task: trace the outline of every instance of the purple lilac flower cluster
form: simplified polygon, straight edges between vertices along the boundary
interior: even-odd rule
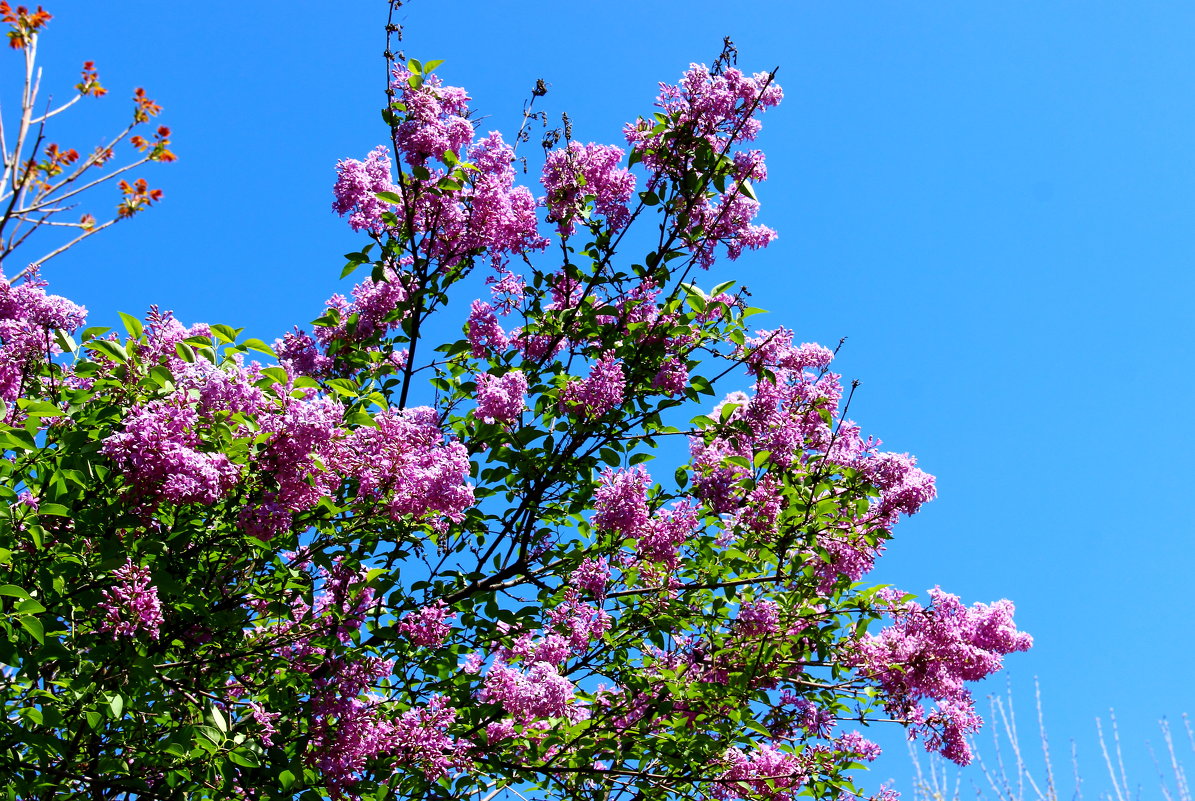
[[[385,215],[389,212],[414,235],[436,233],[424,243],[427,255],[447,267],[472,254],[487,252],[496,266],[503,264],[510,254],[545,249],[548,241],[539,235],[535,201],[527,187],[515,186],[514,152],[497,131],[474,143],[474,127],[468,119],[468,96],[462,88],[443,85],[435,75],[414,82],[410,72],[401,67],[395,69],[392,86],[405,110],[405,119],[398,125],[395,140],[401,158],[413,171],[404,174],[399,184],[393,180],[389,155],[384,147],[375,148],[364,162],[351,159],[340,161],[332,208],[341,215],[348,214],[351,227],[380,235],[390,229]],[[451,175],[447,165],[453,164],[463,154],[472,168],[464,185]],[[380,191],[397,195],[401,201],[396,205],[378,199]]]
[[[546,156],[541,179],[546,195],[543,202],[549,212],[549,221],[556,222],[559,233],[564,236],[571,235],[576,229],[578,217],[586,205],[586,199],[592,196],[594,210],[605,218],[606,226],[611,232],[621,230],[629,222],[630,214],[627,204],[635,189],[635,176],[621,166],[624,155],[623,149],[614,146],[591,143],[587,145],[573,141],[564,148],[553,151]]]
[[[450,621],[456,618],[456,614],[450,611],[442,600],[438,600],[432,604],[404,616],[395,628],[406,636],[415,646],[437,647],[443,644],[451,632]]]
[[[130,483],[135,494],[144,502],[162,500],[178,504],[197,503],[212,504],[224,497],[238,481],[241,471],[225,454],[203,451],[199,430],[200,416],[195,408],[176,398],[169,400],[156,400],[131,411],[124,420],[123,430],[107,437],[100,452],[112,458]]]
[[[963,766],[971,761],[971,752],[965,735],[978,729],[982,722],[974,708],[974,698],[963,682],[979,680],[1001,668],[1003,655],[1031,648],[1032,636],[1018,630],[1013,621],[1014,605],[1005,599],[990,605],[978,603],[966,608],[958,597],[935,588],[929,592],[933,604],[928,609],[913,601],[901,603],[902,593],[889,589],[880,596],[889,603],[894,622],[876,635],[868,635],[857,647],[852,662],[868,676],[878,681],[886,695],[885,705],[892,714],[911,723],[910,737],[923,737],[927,750],[934,750]],[[928,712],[921,702],[932,699],[934,709]]]
[[[829,461],[853,470],[879,490],[879,496],[865,511],[839,528],[825,528],[818,536],[817,549],[807,554],[827,590],[841,575],[856,581],[872,568],[879,549],[871,534],[891,529],[901,514],[913,515],[936,494],[934,477],[916,467],[915,460],[907,455],[879,452],[879,441],[861,439],[859,427],[850,421],[835,422],[843,392],[839,375],[828,370],[834,355],[829,349],[812,343],[794,344],[791,330],[780,328],[748,338],[738,353],[757,380],[750,393],[733,393],[713,410],[712,417],[738,425],[733,432],[710,439],[695,436],[690,440],[695,492],[715,513],[728,515],[728,531],[748,532],[765,540],[775,538],[784,503],[779,482],[769,476],[755,482],[740,460],[752,463],[758,453],[767,452],[769,461],[781,467]],[[739,456],[739,465],[729,460]]]
[[[594,419],[600,417],[616,407],[623,401],[626,389],[626,379],[621,362],[617,360],[613,351],[606,351],[591,367],[589,376],[582,380],[570,382],[560,394],[560,405],[562,409],[584,418]]]
[[[97,631],[111,633],[114,639],[120,637],[131,637],[142,631],[152,639],[157,640],[164,620],[156,587],[152,585],[150,569],[136,565],[130,560],[113,572],[114,585],[106,589],[98,609],[100,621]]]
[[[34,272],[28,274],[25,281],[19,285],[11,286],[0,271],[0,402],[12,405],[21,394],[24,384],[39,372],[38,363],[61,351],[55,343],[54,330],[60,330],[71,333],[83,325],[87,314],[86,309],[60,296],[45,294],[47,283]]]
[[[781,103],[783,92],[767,72],[749,76],[733,68],[716,75],[703,65],[692,64],[678,85],[661,84],[657,104],[671,123],[665,127],[642,119],[625,127],[624,134],[636,155],[655,173],[676,178],[683,173],[685,165],[678,162],[678,154],[690,152],[690,148],[676,146],[675,136],[679,132],[695,140],[702,140],[714,153],[723,154],[736,142],[753,140],[762,126],[756,114]],[[732,154],[735,185],[710,197],[703,196],[693,202],[688,210],[688,231],[695,235],[691,246],[698,264],[707,269],[714,262],[714,245],[723,241],[730,259],[737,259],[743,250],[764,248],[778,236],[774,230],[753,222],[760,205],[745,185],[748,181],[763,181],[767,174],[762,151],[751,150]]]
[[[338,464],[341,471],[356,478],[358,486],[357,499],[379,502],[385,514],[395,521],[409,516],[413,519],[426,521],[442,531],[449,521],[458,521],[475,500],[472,487],[464,479],[470,472],[468,450],[459,442],[445,442],[437,411],[429,407],[415,407],[399,411],[387,410],[375,415],[376,427],[361,427],[345,437]]]
[[[526,394],[528,390],[528,383],[525,375],[522,371],[514,370],[497,377],[487,373],[477,374],[477,405],[473,415],[490,424],[496,423],[509,424],[516,422],[519,416],[526,408]]]
[[[667,569],[674,569],[678,563],[678,549],[700,529],[700,508],[689,500],[676,501],[669,509],[661,509],[652,514],[648,508],[647,492],[652,480],[641,464],[628,469],[615,471],[608,468],[603,472],[594,499],[594,515],[591,523],[598,529],[614,531],[627,538],[635,540],[636,557],[644,562],[660,564]]]

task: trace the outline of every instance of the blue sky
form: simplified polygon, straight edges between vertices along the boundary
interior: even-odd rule
[[[779,68],[787,100],[763,119],[771,180],[759,187],[764,220],[782,235],[770,249],[721,266],[708,283],[733,278],[755,288],[755,300],[802,338],[831,344],[848,336],[838,367],[863,383],[851,415],[894,450],[913,452],[939,479],[940,498],[901,528],[873,577],[919,593],[937,584],[974,602],[1010,597],[1037,647],[1010,660],[1015,692],[1029,710],[1033,676],[1039,676],[1054,748],[1074,737],[1091,787],[1103,786],[1092,718],[1116,707],[1130,769],[1151,794],[1156,783],[1142,741],[1156,738],[1156,718],[1195,709],[1195,689],[1183,678],[1193,657],[1188,579],[1194,567],[1190,496],[1195,483],[1191,306],[1195,247],[1195,7],[1177,3],[1041,2],[967,3],[758,0],[741,12],[707,0],[549,4],[414,0],[400,11],[408,56],[446,60],[440,75],[469,89],[488,129],[517,129],[522,102],[538,77],[552,87],[541,108],[570,114],[578,140],[618,143],[623,122],[649,110],[659,80],[674,81],[690,61],[711,61],[729,34],[747,70]],[[342,254],[362,244],[329,209],[336,159],[363,156],[382,139],[384,2],[166,4],[127,0],[116,14],[103,4],[60,0],[42,44],[47,85],[65,97],[83,59],[94,59],[113,95],[63,119],[59,141],[83,150],[128,113],[122,99],[140,84],[165,107],[180,162],[145,173],[167,192],[162,206],[95,239],[48,266],[54,290],[88,306],[96,324],[160,303],[186,321],[228,322],[267,340],[314,317],[337,284]],[[908,768],[900,745],[876,770],[904,782]],[[0,93],[11,92],[17,57],[2,53]]]

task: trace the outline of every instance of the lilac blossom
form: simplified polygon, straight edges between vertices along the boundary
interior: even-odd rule
[[[649,512],[647,504],[647,492],[651,479],[643,465],[637,465],[631,468],[617,471],[607,468],[602,473],[599,485],[594,497],[594,515],[592,521],[593,526],[599,529],[616,531],[626,536],[634,536],[648,526]]]
[[[569,576],[570,585],[589,592],[595,597],[600,599],[605,597],[606,587],[611,574],[610,568],[606,557],[598,558],[585,558]]]
[[[156,587],[151,584],[151,574],[148,568],[136,566],[129,558],[125,564],[111,574],[117,583],[105,590],[98,608],[101,619],[97,631],[110,632],[114,639],[121,637],[131,637],[141,632],[148,634],[151,639],[157,640],[164,620]]]
[[[411,74],[404,66],[395,66],[391,86],[405,107],[406,118],[396,129],[396,143],[405,160],[416,166],[423,166],[431,159],[442,160],[446,152],[459,153],[474,137],[474,129],[469,120],[468,93],[460,87],[445,86],[436,75],[426,76],[418,86],[411,86]]]
[[[797,796],[811,777],[808,767],[804,765],[799,757],[781,751],[766,743],[758,745],[750,754],[736,748],[728,749],[722,757],[728,766],[710,788],[712,797],[726,801],[734,799],[760,799],[764,801],[789,801]]]
[[[595,211],[603,216],[610,231],[619,231],[628,223],[630,216],[627,204],[635,189],[635,176],[623,167],[624,151],[614,146],[591,143],[587,145],[574,141],[564,148],[553,151],[547,155],[542,172],[542,182],[546,192],[544,204],[549,209],[549,220],[557,223],[559,232],[566,237],[575,231],[578,217],[588,196],[592,196]]]
[[[661,564],[670,569],[674,569],[678,563],[678,549],[700,529],[700,510],[697,504],[687,500],[682,500],[673,504],[671,508],[659,510],[648,525],[643,527],[638,533],[636,545],[636,553],[639,558],[646,561]]]
[[[688,386],[688,369],[683,361],[675,357],[669,357],[661,366],[652,382],[652,388],[659,389],[668,395],[682,394]]]
[[[466,336],[471,348],[472,355],[476,358],[481,358],[504,351],[509,343],[509,339],[503,330],[491,305],[481,300],[475,300],[471,305],[470,315],[466,323]]]
[[[965,736],[978,729],[982,721],[974,709],[973,697],[963,682],[979,680],[1001,668],[1003,655],[1031,648],[1032,637],[1017,630],[1012,618],[1015,607],[1006,599],[990,605],[978,603],[966,608],[957,597],[936,588],[930,591],[932,604],[928,609],[913,601],[901,603],[902,594],[895,590],[883,590],[880,597],[889,602],[894,623],[876,635],[869,635],[858,644],[852,662],[884,690],[887,710],[910,723],[910,738],[923,737],[927,750],[939,750],[942,755],[963,766],[971,761],[971,752]],[[922,702],[930,699],[936,704],[932,710],[926,710]]]
[[[404,616],[395,628],[406,636],[416,646],[438,647],[443,644],[452,631],[447,622],[456,618],[456,614],[448,609],[441,599],[434,603]]]
[[[0,271],[0,402],[12,404],[21,394],[25,382],[38,372],[36,364],[61,351],[54,341],[53,330],[61,330],[71,333],[83,325],[87,314],[86,309],[60,296],[45,294],[47,283],[32,270],[23,283],[13,286]]]
[[[556,667],[546,662],[537,662],[525,673],[501,663],[497,663],[489,670],[478,697],[481,702],[500,704],[506,712],[520,722],[529,723],[537,719],[566,717],[580,719],[583,709],[575,705],[575,688],[572,683],[558,672]]]
[[[762,599],[755,602],[742,605],[737,620],[737,630],[743,634],[750,635],[767,635],[776,633],[779,629],[779,605],[771,599]]]
[[[322,377],[328,374],[332,366],[332,360],[321,351],[315,339],[305,331],[301,330],[296,326],[293,332],[288,332],[280,339],[276,340],[273,347],[278,357],[280,364],[292,374],[316,377]]]
[[[363,162],[355,159],[345,159],[337,162],[337,179],[334,189],[333,210],[342,216],[349,214],[349,226],[355,231],[367,231],[373,233],[382,233],[385,229],[381,214],[396,208],[391,204],[377,198],[377,192],[398,192],[398,188],[392,181],[390,152],[385,146],[380,145],[371,151]]]
[[[340,453],[340,469],[357,480],[357,496],[359,500],[379,501],[386,515],[395,520],[408,516],[429,522],[438,529],[444,529],[449,521],[458,521],[474,502],[473,488],[465,480],[470,471],[468,452],[460,442],[445,442],[439,423],[438,413],[430,407],[416,407],[404,410],[387,410],[375,415],[376,427],[360,427],[345,438]]]
[[[528,390],[528,382],[523,372],[514,370],[497,377],[487,373],[477,374],[477,407],[472,414],[487,424],[502,423],[507,424],[516,422],[521,414],[526,408],[526,394]]]
[[[142,407],[132,409],[125,418],[122,430],[104,439],[100,452],[113,459],[134,491],[145,501],[162,500],[177,504],[217,502],[229,492],[239,479],[240,469],[223,454],[203,451],[198,432],[199,416],[194,408],[177,400],[154,400]]]
[[[580,416],[592,419],[600,417],[623,402],[626,388],[626,379],[621,363],[615,359],[614,351],[606,351],[602,356],[591,368],[589,376],[583,380],[570,382],[561,393],[560,399],[562,407]]]

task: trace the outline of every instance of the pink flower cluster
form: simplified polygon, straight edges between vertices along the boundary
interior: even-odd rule
[[[527,188],[514,186],[514,153],[496,131],[473,143],[474,129],[468,119],[467,94],[458,87],[444,86],[436,76],[429,76],[413,87],[409,71],[396,67],[392,85],[405,109],[395,140],[401,157],[412,169],[399,186],[393,182],[389,158],[384,147],[375,148],[364,162],[349,159],[339,162],[333,207],[341,215],[348,214],[352,228],[380,234],[389,230],[383,215],[391,211],[402,225],[411,227],[411,235],[432,234],[422,245],[428,256],[447,266],[484,251],[499,265],[512,253],[545,248],[548,242],[537,233],[536,202]],[[434,162],[453,164],[462,152],[475,170],[468,173],[465,185],[447,169],[434,166]],[[377,200],[378,192],[390,192],[402,198],[398,205]]]
[[[164,620],[156,588],[151,583],[150,569],[135,565],[130,558],[126,563],[111,574],[117,582],[103,592],[103,599],[97,608],[101,618],[97,631],[110,632],[114,639],[121,636],[130,637],[142,631],[157,641]]]
[[[526,394],[528,390],[528,382],[523,372],[515,370],[496,377],[488,373],[477,374],[477,407],[472,414],[487,424],[501,423],[506,424],[515,423],[526,408]]]
[[[569,584],[590,593],[599,600],[605,597],[607,583],[610,579],[611,571],[607,559],[603,557],[599,558],[585,558],[569,576]]]
[[[963,682],[977,681],[1001,668],[1003,655],[1031,648],[1032,636],[1017,630],[1013,619],[1014,605],[1005,599],[990,605],[978,603],[968,608],[957,597],[936,588],[930,591],[932,605],[928,609],[913,601],[900,604],[901,592],[892,589],[880,595],[891,604],[892,625],[860,642],[851,661],[868,677],[878,682],[886,696],[884,705],[892,714],[911,723],[910,737],[923,737],[927,750],[934,750],[961,765],[969,764],[972,755],[965,735],[978,729],[982,721],[974,709],[974,698]],[[921,702],[932,699],[936,707],[928,712]]]
[[[177,355],[176,348],[179,343],[191,337],[211,337],[211,329],[207,324],[199,323],[187,327],[175,318],[171,311],[161,311],[157,305],[152,305],[146,317],[145,333],[147,341],[144,357],[150,363],[164,361],[172,370],[186,363]]]
[[[553,151],[547,155],[542,172],[542,183],[547,193],[544,202],[549,212],[549,221],[556,222],[561,235],[571,235],[576,229],[577,219],[588,205],[587,198],[592,197],[594,210],[605,218],[607,230],[620,231],[629,221],[630,215],[627,204],[635,189],[635,176],[621,166],[625,151],[615,146],[591,143],[587,145],[573,141],[564,148]]]
[[[661,84],[657,105],[680,126],[691,126],[697,136],[705,137],[715,149],[733,141],[752,141],[758,134],[762,125],[755,115],[780,104],[784,91],[764,71],[750,76],[733,67],[717,75],[713,74],[703,65],[691,64],[677,86]]]
[[[11,286],[0,271],[0,403],[14,403],[21,395],[23,384],[38,372],[41,363],[60,350],[54,342],[53,330],[62,330],[69,333],[84,325],[87,310],[62,297],[45,293],[46,282],[33,273],[21,285]]]
[[[416,407],[403,410],[386,410],[374,416],[376,427],[360,427],[343,440],[340,469],[358,480],[358,499],[380,502],[383,513],[395,520],[407,517],[431,522],[437,528],[444,529],[449,521],[458,521],[474,502],[473,488],[464,480],[470,471],[468,452],[460,442],[444,442],[437,411],[429,407]]]
[[[404,67],[396,66],[391,87],[405,108],[405,118],[397,128],[397,145],[405,160],[411,165],[422,166],[432,159],[442,160],[446,152],[459,153],[474,137],[474,129],[468,118],[470,97],[462,87],[444,86],[437,76],[426,76],[418,87],[411,85],[411,72]]]
[[[339,323],[332,325],[323,325],[315,327],[315,336],[321,346],[327,349],[335,339],[347,342],[363,342],[400,326],[402,322],[402,315],[395,314],[409,297],[412,280],[408,273],[387,269],[383,280],[377,281],[370,277],[355,285],[351,292],[351,301],[339,294],[335,294],[327,300],[328,309],[335,312]],[[318,359],[307,357],[311,361],[320,364]]]
[[[466,323],[466,336],[471,348],[472,355],[477,359],[500,353],[509,345],[509,339],[503,330],[491,305],[481,300],[475,300],[471,305],[470,315]]]
[[[589,376],[583,380],[570,382],[560,394],[560,405],[563,410],[584,418],[594,419],[602,416],[623,402],[626,388],[626,379],[622,365],[615,357],[613,351],[606,351],[597,362],[592,365]]]
[[[468,148],[469,162],[478,168],[470,191],[464,193],[462,203],[465,213],[458,227],[463,240],[471,250],[487,250],[495,266],[503,264],[508,254],[545,249],[549,241],[539,235],[535,201],[527,187],[515,186],[514,150],[504,142],[500,134],[495,131]]]
[[[347,644],[379,604],[372,589],[364,584],[366,575],[338,561],[330,569],[314,568],[317,591],[310,607],[299,597],[292,599],[290,617],[258,627],[257,634],[262,644],[279,643],[276,655],[312,679],[308,708],[311,725],[310,745],[305,756],[308,765],[320,769],[332,798],[356,798],[352,791],[363,772],[376,760],[385,759],[387,764],[412,766],[434,781],[454,771],[466,770],[472,763],[470,743],[447,734],[457,715],[442,696],[432,696],[424,706],[415,705],[398,715],[388,701],[370,691],[393,674],[394,662],[352,652],[338,652],[312,643],[329,634]],[[439,628],[452,615],[437,604],[406,617],[407,635],[428,641],[441,635]],[[301,553],[287,555],[292,569],[311,570],[310,558]],[[272,716],[263,721],[254,707],[254,717],[262,728],[263,741],[274,733]],[[257,606],[263,610],[268,606],[263,599]]]
[[[779,629],[779,622],[780,606],[770,598],[742,605],[738,616],[736,628],[740,633],[748,635],[766,635],[776,633]]]
[[[289,332],[274,342],[273,348],[278,357],[280,363],[290,374],[317,377],[324,377],[330,370],[333,363],[323,352],[313,337],[296,326],[294,332]]]
[[[767,226],[753,224],[754,219],[760,208],[759,202],[739,192],[729,190],[715,199],[702,199],[690,210],[688,230],[695,240],[690,246],[699,266],[708,269],[715,262],[715,248],[718,243],[724,243],[728,259],[734,260],[740,257],[744,249],[755,250],[765,248],[778,237],[777,231]]]
[[[406,636],[415,646],[438,647],[443,644],[451,632],[451,627],[447,622],[456,618],[456,614],[450,611],[441,599],[434,603],[404,616],[395,628]]]
[[[853,465],[881,492],[880,502],[873,511],[878,526],[888,528],[895,524],[900,513],[907,515],[915,514],[923,504],[936,497],[935,478],[916,467],[916,459],[907,454],[887,453],[873,453],[856,460]]]
[[[783,752],[767,744],[760,744],[754,751],[748,754],[737,748],[728,749],[722,757],[728,766],[710,788],[710,794],[715,798],[725,801],[740,799],[747,801],[790,801],[797,796],[811,777],[809,767],[798,756]]]
[[[160,500],[178,504],[197,503],[212,504],[224,497],[239,480],[240,469],[223,454],[203,451],[199,433],[200,417],[196,409],[179,398],[167,400],[155,400],[142,407],[132,409],[124,420],[123,430],[106,438],[99,452],[113,459],[141,501],[150,503]]]
[[[804,464],[810,469],[850,468],[879,490],[879,496],[864,513],[846,517],[839,528],[828,527],[819,532],[816,552],[808,553],[826,589],[842,576],[856,581],[871,569],[878,553],[874,532],[890,530],[901,514],[912,515],[936,495],[934,477],[917,468],[909,455],[878,452],[878,441],[861,439],[859,427],[850,421],[835,420],[843,393],[840,376],[828,370],[834,353],[815,343],[794,344],[791,330],[779,328],[748,339],[738,353],[756,379],[752,394],[733,393],[712,411],[713,419],[735,424],[735,428],[713,437],[690,438],[694,491],[715,513],[729,515],[729,530],[773,540],[785,503],[776,480],[767,475],[756,481],[742,460],[754,465],[757,455],[766,451],[769,464],[784,468]]]
[[[390,154],[385,146],[379,145],[367,155],[365,161],[347,159],[337,162],[337,179],[334,189],[333,210],[342,216],[349,213],[349,225],[355,231],[366,231],[377,234],[384,233],[385,227],[382,218],[383,213],[394,210],[394,206],[377,198],[377,193],[399,191],[392,181],[392,170]],[[473,132],[470,126],[469,135]]]
[[[765,371],[782,371],[786,373],[797,373],[808,369],[819,370],[827,368],[835,357],[832,351],[816,343],[805,343],[794,347],[792,331],[782,327],[770,331],[758,331],[757,336],[747,339],[741,352],[750,372],[757,377],[763,375]]]
[[[784,93],[766,72],[748,76],[733,68],[715,76],[703,65],[692,64],[678,85],[661,84],[657,104],[669,121],[663,126],[641,119],[624,127],[625,138],[645,165],[657,173],[679,178],[690,165],[684,162],[696,148],[678,142],[677,137],[702,142],[716,154],[725,154],[734,143],[753,140],[762,126],[756,115],[780,103]],[[693,236],[690,245],[698,265],[708,268],[713,262],[715,244],[724,242],[729,258],[736,259],[744,248],[763,248],[776,238],[776,231],[753,222],[760,205],[748,191],[741,190],[738,182],[763,181],[767,174],[762,152],[753,150],[732,155],[734,184],[724,192],[698,198],[687,210],[688,232]]]
[[[394,723],[390,734],[388,747],[396,756],[397,764],[411,765],[419,768],[427,779],[435,781],[455,771],[463,771],[472,766],[471,745],[468,741],[454,738],[446,733],[455,720],[456,711],[443,696],[433,694],[425,707],[414,707],[408,710]]]
[[[651,484],[651,477],[641,464],[628,469],[615,471],[609,467],[604,470],[594,497],[594,513],[591,524],[598,529],[615,531],[627,535],[645,528],[649,521],[650,514],[647,503],[647,491]]]
[[[796,348],[791,345],[791,335],[782,328],[774,332],[760,332],[760,337],[747,343],[743,356],[758,379],[753,387],[754,394],[733,393],[713,410],[713,418],[743,423],[746,430],[716,437],[709,441],[699,437],[690,440],[695,492],[718,513],[730,513],[741,507],[745,501],[747,469],[726,462],[733,457],[742,457],[752,464],[756,453],[767,451],[771,464],[786,467],[804,462],[810,453],[823,453],[833,440],[833,429],[822,416],[825,411],[834,412],[843,392],[837,374],[826,372],[814,372],[806,368],[828,363],[825,349],[807,344]],[[765,342],[770,348],[763,357],[757,356]]]
[[[334,465],[338,442],[343,433],[341,426],[344,410],[341,404],[329,398],[310,395],[306,397],[286,396],[281,409],[261,416],[261,431],[270,435],[256,465],[270,479],[273,486],[264,491],[260,506],[248,506],[241,516],[247,531],[262,540],[266,540],[289,527],[294,513],[312,508],[340,482],[339,477],[327,467]]]
[[[681,394],[687,389],[689,376],[687,365],[682,360],[675,357],[669,357],[661,366],[659,371],[652,381],[652,387],[660,390],[669,395]]]
[[[488,672],[478,697],[481,702],[499,704],[520,723],[529,724],[541,719],[568,717],[574,720],[585,710],[574,703],[576,689],[570,681],[559,673],[555,666],[547,662],[540,661],[532,664],[527,673],[499,662],[493,665]]]
[[[661,564],[670,569],[675,568],[678,563],[678,549],[697,532],[700,526],[699,507],[687,501],[679,501],[669,509],[662,509],[652,515],[647,507],[647,491],[652,480],[641,464],[628,469],[616,471],[607,468],[602,475],[594,499],[594,514],[592,523],[596,528],[615,531],[626,537],[635,539],[637,557],[647,562]]]

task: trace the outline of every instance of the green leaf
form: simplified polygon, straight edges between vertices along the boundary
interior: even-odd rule
[[[257,755],[253,752],[245,748],[239,748],[229,753],[229,760],[238,766],[253,768],[260,767],[260,761]]]
[[[186,758],[189,753],[189,749],[181,743],[177,742],[170,742],[162,749],[167,753],[180,758]]]
[[[289,790],[294,785],[296,778],[294,774],[289,770],[283,770],[278,775],[278,780],[283,790]]]
[[[229,723],[226,717],[218,707],[213,704],[209,706],[208,714],[211,721],[221,733],[227,735],[230,730]]]
[[[250,338],[241,343],[242,346],[254,351],[276,358],[276,354],[272,348],[260,339]]]
[[[10,429],[6,431],[0,431],[0,448],[7,450],[21,450],[30,451],[38,449],[35,439],[31,433],[23,429]]]
[[[47,610],[40,602],[35,599],[26,599],[18,602],[16,608],[19,613],[29,615],[34,615],[43,613]]]
[[[392,204],[401,204],[403,201],[403,197],[396,193],[388,191],[376,192],[375,196],[379,199]]]
[[[210,726],[201,725],[195,727],[196,731],[204,738],[213,744],[219,746],[224,742],[224,736],[216,729]]]
[[[128,362],[128,355],[125,349],[121,344],[108,340],[94,339],[85,343],[85,347],[94,351],[101,353],[118,362],[124,364]]]
[[[135,339],[140,339],[143,332],[143,327],[141,321],[137,318],[123,312],[117,312],[122,320],[127,331]]]
[[[54,333],[55,341],[64,352],[75,354],[78,349],[78,344],[70,334],[63,330],[59,329],[55,329]]]
[[[275,384],[284,385],[288,382],[288,374],[282,367],[267,367],[260,370],[263,375],[273,380]]]
[[[44,644],[44,627],[40,620],[35,617],[25,616],[21,616],[17,618],[20,625],[40,644]]]
[[[231,344],[234,343],[237,337],[244,329],[234,329],[229,326],[221,324],[215,324],[210,326],[211,329],[216,338],[225,343]]]
[[[124,709],[124,701],[123,696],[118,693],[113,693],[110,697],[107,705],[110,716],[114,719],[118,720],[122,717]]]
[[[9,584],[0,585],[0,596],[5,596],[14,597],[20,599],[29,600],[33,598],[27,591],[15,585]]]
[[[63,410],[54,404],[45,401],[37,400],[30,400],[22,398],[17,401],[18,407],[30,417],[56,417],[65,416]]]
[[[196,359],[195,350],[185,342],[178,342],[175,346],[175,353],[185,362],[190,363],[194,363]]]

